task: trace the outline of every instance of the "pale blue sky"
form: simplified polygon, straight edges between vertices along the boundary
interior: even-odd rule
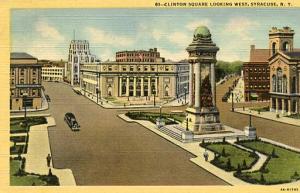
[[[13,9],[11,15],[12,51],[18,51],[27,52],[41,59],[67,59],[68,49],[69,44],[73,37],[73,30],[76,30],[76,39],[84,39],[89,40],[92,53],[96,55],[102,60],[114,60],[116,51],[123,50],[146,49],[157,47],[163,57],[174,60],[186,59],[187,55],[185,49],[192,40],[193,31],[199,25],[204,25],[208,26],[212,34],[213,41],[221,48],[218,54],[218,59],[229,61],[240,60],[247,61],[249,56],[249,49],[251,44],[255,44],[259,48],[267,48],[268,44],[268,30],[274,26],[278,27],[289,26],[295,30],[295,46],[300,48],[300,26],[299,22],[300,18],[300,9],[256,9],[252,8],[244,9],[234,8],[178,9],[154,9],[147,9]]]

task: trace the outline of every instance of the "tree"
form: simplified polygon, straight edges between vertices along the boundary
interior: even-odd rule
[[[225,149],[223,146],[222,152],[222,156],[224,156],[225,158],[226,154]]]
[[[243,163],[243,168],[247,168],[246,160],[244,158]]]
[[[263,174],[261,172],[260,182],[264,184],[266,182]]]
[[[241,174],[241,169],[240,164],[238,164],[237,169],[237,170],[236,174],[239,175]]]
[[[232,167],[230,158],[229,157],[226,164],[226,167],[229,171]]]

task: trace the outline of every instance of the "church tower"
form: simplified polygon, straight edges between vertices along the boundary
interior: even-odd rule
[[[288,51],[293,51],[293,46],[294,30],[293,30],[289,27],[284,27],[281,29],[276,28],[278,27],[272,27],[271,31],[270,29],[269,32],[269,44],[270,56],[272,56],[275,54],[279,51],[285,52]]]

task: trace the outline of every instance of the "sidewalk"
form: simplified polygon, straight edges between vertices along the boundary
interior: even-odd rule
[[[128,117],[124,114],[120,114],[119,117],[124,120],[128,122],[135,122],[141,125],[160,136],[174,144],[187,151],[194,155],[195,157],[189,160],[204,169],[223,180],[229,184],[232,185],[245,185],[260,186],[264,186],[262,185],[256,185],[245,182],[233,176],[233,172],[227,172],[211,164],[210,162],[213,158],[214,157],[214,153],[210,151],[207,151],[209,155],[209,157],[208,161],[205,161],[203,157],[203,153],[205,152],[205,149],[199,146],[200,142],[183,143],[173,138],[168,135],[161,132],[156,128],[156,125],[148,121],[140,120],[133,120]],[[259,168],[263,163],[265,158],[262,156],[260,156],[260,160],[256,163],[253,170],[255,170]],[[300,185],[300,181],[295,181],[297,182],[287,183],[289,184],[284,184],[285,186],[290,185]],[[281,186],[281,188],[283,184],[278,184],[280,185],[269,185],[272,186]]]
[[[109,109],[121,109],[140,108],[159,108],[160,106],[169,107],[176,107],[185,105],[184,102],[184,96],[181,97],[173,100],[169,102],[158,103],[158,101],[154,107],[154,104],[138,105],[127,105],[125,106],[121,104],[115,104],[110,101],[103,99],[99,99],[98,101],[98,105],[104,108]],[[82,95],[83,96],[97,104],[97,97],[95,96],[90,95],[90,97],[87,93],[85,96],[83,91],[80,91]],[[188,94],[186,97],[186,103],[188,103]],[[76,87],[74,90],[78,90]]]
[[[245,102],[244,93],[244,81],[242,77],[240,77],[236,86],[233,90],[232,92],[234,96],[233,100],[235,104],[236,103],[241,103]],[[233,102],[232,101],[232,96],[231,93],[227,101],[229,103]]]
[[[54,126],[56,125],[54,118],[50,117],[46,117],[48,123],[47,124],[32,126],[29,133],[30,138],[28,144],[28,149],[27,154],[23,155],[26,159],[26,166],[25,170],[30,173],[34,173],[47,175],[49,170],[47,166],[46,158],[49,153],[51,154],[47,127]],[[70,169],[56,169],[51,167],[51,172],[59,178],[60,186],[77,186],[72,172]]]
[[[282,116],[281,114],[280,117],[281,118],[276,118],[276,114],[277,113],[268,111],[266,112],[260,112],[260,114],[259,115],[257,111],[252,111],[248,108],[244,108],[246,109],[244,111],[243,108],[235,108],[235,112],[248,115],[252,114],[251,115],[253,116],[262,118],[270,120],[275,121],[292,125],[299,126],[300,126],[300,120]]]

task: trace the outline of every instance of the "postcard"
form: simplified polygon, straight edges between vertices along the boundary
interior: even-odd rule
[[[23,1],[4,2],[1,35],[3,39],[1,73],[1,129],[2,140],[0,172],[3,177],[2,192],[35,191],[55,192],[59,191],[128,192],[236,192],[298,192],[300,183],[300,44],[299,4],[293,1],[152,1],[148,2],[118,1],[113,3],[106,1]]]

